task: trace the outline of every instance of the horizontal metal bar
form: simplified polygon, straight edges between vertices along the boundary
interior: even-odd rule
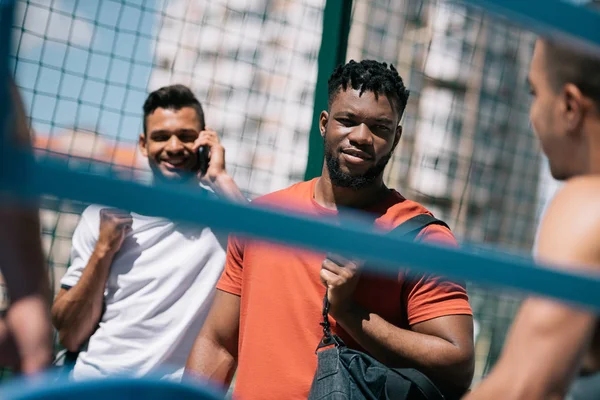
[[[600,12],[585,6],[559,0],[454,0],[454,2],[462,3],[484,9],[489,12],[506,18],[510,21],[522,26],[524,30],[529,30],[544,36],[567,41],[586,50],[598,53],[600,49]]]
[[[291,245],[305,247],[320,251],[331,251],[371,262],[367,268],[379,273],[397,277],[400,267],[409,267],[413,270],[527,291],[559,299],[600,310],[600,276],[549,268],[542,268],[523,258],[494,251],[477,251],[469,248],[457,249],[414,243],[374,231],[372,226],[352,218],[341,226],[333,221],[311,219],[307,217],[255,206],[241,205],[209,197],[202,191],[187,187],[162,185],[146,186],[137,183],[115,180],[106,176],[97,176],[75,170],[48,159],[37,164],[33,171],[32,189],[39,193],[117,207],[142,214],[158,216],[210,226],[214,229],[229,231]]]

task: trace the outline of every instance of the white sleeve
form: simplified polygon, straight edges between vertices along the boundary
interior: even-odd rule
[[[89,206],[82,214],[81,218],[74,232],[72,240],[71,259],[70,265],[65,274],[61,280],[61,287],[67,289],[73,287],[79,280],[83,271],[87,264],[94,250],[99,233],[99,212],[100,208],[97,206]]]

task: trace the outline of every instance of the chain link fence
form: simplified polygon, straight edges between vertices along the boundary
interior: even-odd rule
[[[115,172],[124,179],[149,180],[148,166],[137,150],[137,138],[142,130],[142,105],[148,92],[166,84],[181,83],[190,86],[204,106],[207,125],[220,133],[227,152],[228,169],[250,199],[303,180],[307,162],[324,13],[325,0],[98,0],[19,0],[13,32],[12,65],[36,134],[36,145],[38,157],[61,157],[66,163],[89,166],[91,173]],[[374,59],[394,64],[412,92],[403,123],[404,134],[386,172],[386,181],[409,198],[420,202],[450,224],[460,241],[526,253],[531,252],[541,204],[551,183],[542,171],[543,159],[528,122],[529,95],[525,84],[535,36],[503,20],[485,18],[481,13],[444,0],[354,0],[346,59]],[[496,359],[521,295],[473,284],[469,287],[476,318],[477,350],[477,378],[486,372]],[[54,289],[68,266],[71,236],[85,205],[46,197],[41,211],[44,241]]]

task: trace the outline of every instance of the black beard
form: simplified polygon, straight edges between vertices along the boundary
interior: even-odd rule
[[[369,186],[375,182],[378,177],[382,174],[392,155],[392,151],[371,167],[363,174],[358,176],[353,176],[342,171],[340,167],[339,159],[333,156],[333,151],[325,141],[324,145],[326,165],[328,170],[330,179],[333,185],[354,190],[359,190]]]

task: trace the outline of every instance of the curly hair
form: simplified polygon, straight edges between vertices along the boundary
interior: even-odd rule
[[[333,72],[328,81],[328,103],[330,108],[333,101],[342,88],[343,92],[350,87],[355,90],[360,90],[360,96],[366,91],[373,92],[377,100],[378,95],[382,94],[392,99],[398,113],[399,117],[401,117],[406,107],[409,96],[409,92],[405,86],[403,80],[398,73],[394,66],[390,64],[389,69],[387,63],[370,60],[365,60],[358,62],[351,60],[347,64],[338,66]]]

